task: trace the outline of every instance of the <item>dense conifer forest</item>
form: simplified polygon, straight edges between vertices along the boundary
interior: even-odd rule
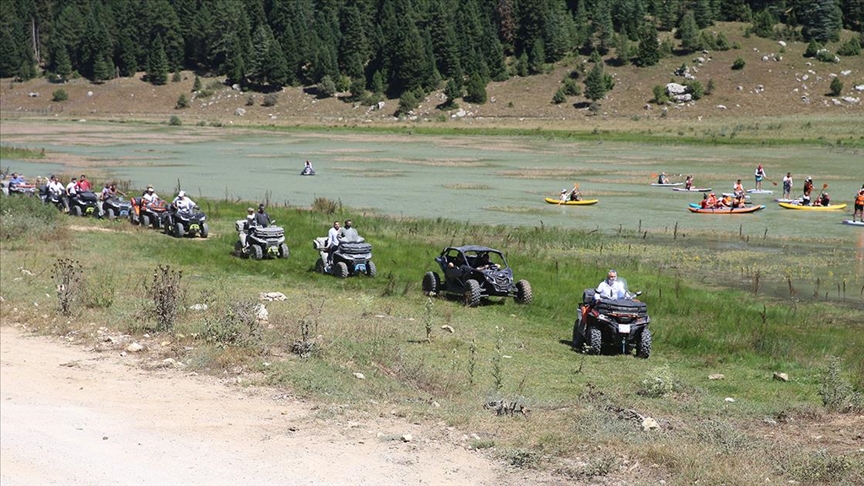
[[[359,97],[367,91],[392,97],[417,96],[446,85],[447,93],[473,92],[480,103],[487,82],[540,73],[548,65],[575,53],[598,56],[614,53],[617,62],[653,66],[664,55],[730,47],[723,35],[712,34],[709,27],[716,21],[737,21],[749,23],[748,32],[763,37],[811,42],[815,46],[837,40],[843,27],[860,33],[864,24],[864,0],[6,0],[0,3],[0,76],[26,80],[44,74],[60,80],[80,75],[98,83],[144,71],[147,82],[165,84],[173,72],[186,68],[205,75],[225,75],[230,82],[258,91],[277,90],[284,86],[315,86],[324,94],[347,91]],[[601,73],[584,73],[597,78],[587,90],[589,98],[602,97],[610,82]],[[661,45],[657,33],[672,30],[681,44]],[[850,40],[849,52],[860,51],[860,37]]]

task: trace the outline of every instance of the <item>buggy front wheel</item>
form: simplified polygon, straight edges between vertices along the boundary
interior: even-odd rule
[[[440,278],[436,272],[430,271],[424,275],[422,282],[422,289],[425,295],[429,296],[435,294],[439,291],[440,283]]]
[[[468,279],[466,282],[466,286],[464,292],[464,304],[468,307],[475,307],[479,305],[481,297],[481,291],[479,283],[473,279]]]
[[[515,302],[519,304],[530,304],[533,298],[532,290],[530,284],[527,280],[521,280],[516,283],[516,289]]]

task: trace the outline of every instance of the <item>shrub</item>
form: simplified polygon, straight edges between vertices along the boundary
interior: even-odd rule
[[[261,327],[257,317],[257,303],[253,301],[242,301],[231,304],[225,310],[205,319],[204,330],[203,334],[206,340],[221,346],[245,346],[254,345],[260,342],[261,334]]]
[[[245,105],[248,106],[253,106],[255,102],[254,97],[254,95],[249,95],[247,98]]]
[[[687,86],[691,95],[694,100],[698,100],[702,98],[705,93],[705,89],[700,81],[696,80],[685,82],[685,86]]]
[[[353,101],[361,100],[364,96],[366,91],[366,85],[365,78],[361,76],[352,80],[350,85],[348,89],[351,94],[350,100]]]
[[[445,88],[444,93],[447,99],[443,105],[447,108],[454,108],[458,107],[456,100],[462,96],[462,90],[458,83],[452,78],[448,80]]]
[[[175,105],[175,109],[184,109],[189,107],[189,101],[185,94],[181,94],[178,98],[176,103]]]
[[[63,258],[56,261],[52,268],[51,277],[54,282],[58,298],[58,306],[61,314],[67,317],[71,316],[73,311],[73,304],[81,294],[84,285],[83,276],[83,270],[79,262],[67,258]]]
[[[179,71],[175,71],[172,76],[171,81],[174,82],[179,82],[182,80],[182,76]]]
[[[712,94],[716,87],[716,86],[715,82],[711,79],[709,79],[705,90],[705,94],[708,95]]]
[[[194,79],[192,91],[197,91],[201,90],[202,86],[202,84],[199,76],[196,75]]]
[[[552,102],[556,104],[560,104],[566,102],[567,98],[563,87],[559,87],[553,96],[552,101]]]
[[[815,57],[819,50],[823,49],[822,44],[815,40],[811,40],[808,44],[807,48],[805,49],[804,56],[810,58]]]
[[[732,69],[735,70],[741,70],[745,67],[746,63],[741,57],[737,57],[739,58],[736,58],[732,65]]]
[[[837,54],[844,56],[855,56],[860,55],[861,51],[861,46],[860,42],[857,37],[853,37],[842,44],[838,49]]]
[[[150,282],[145,284],[146,294],[153,304],[151,312],[157,323],[156,331],[172,331],[178,314],[181,308],[185,293],[182,284],[182,271],[174,271],[168,266],[158,265]]]
[[[664,86],[660,85],[655,85],[653,88],[653,93],[654,97],[652,101],[659,105],[664,103],[669,100]]]
[[[172,115],[169,119],[169,125],[172,126],[180,126],[182,125],[182,121],[178,116],[174,115]]]
[[[821,62],[836,62],[838,61],[835,57],[829,50],[825,49],[820,49],[816,54],[815,58]]]
[[[53,92],[53,96],[52,100],[55,102],[60,102],[68,100],[68,94],[63,88],[56,90]]]
[[[56,238],[56,233],[60,227],[61,215],[52,205],[43,204],[39,198],[31,197],[7,196],[0,195],[0,241],[4,242],[29,239],[49,240]]]
[[[316,84],[317,96],[319,98],[328,98],[334,96],[337,92],[337,88],[335,83],[329,75],[325,75],[317,85]]]
[[[263,97],[262,106],[269,107],[275,106],[277,104],[278,100],[278,95],[274,93],[269,93]]]
[[[563,88],[564,92],[567,96],[581,96],[582,92],[581,87],[576,81],[573,77],[565,79]]]
[[[474,73],[471,77],[467,85],[466,90],[465,100],[472,103],[481,104],[485,103],[487,100],[486,84],[478,73]]]
[[[202,99],[207,98],[213,95],[214,94],[213,90],[209,89],[203,89],[197,92],[196,95],[196,99]]]
[[[720,32],[717,36],[715,43],[715,48],[720,51],[728,51],[731,47],[728,39],[724,33]]]
[[[414,93],[410,91],[407,91],[400,96],[398,108],[396,114],[398,116],[407,115],[419,106],[419,102],[417,98]]]
[[[834,77],[830,85],[830,94],[833,96],[839,96],[843,90],[844,84],[838,77]]]
[[[313,201],[311,209],[316,212],[321,212],[328,215],[335,213],[339,205],[337,202],[323,197],[316,197]]]
[[[864,397],[861,393],[855,392],[853,388],[843,376],[840,367],[840,360],[835,357],[831,357],[827,368],[821,380],[818,393],[822,398],[823,404],[830,412],[853,413],[858,413],[864,410]]]

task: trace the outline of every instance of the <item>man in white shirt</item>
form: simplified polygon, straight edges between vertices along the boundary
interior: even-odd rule
[[[49,197],[63,202],[64,208],[68,209],[68,201],[65,196],[65,187],[57,180],[56,176],[52,175],[47,186]]]
[[[76,186],[77,188],[77,180],[74,176],[70,182],[66,185],[65,190],[67,197],[73,197],[76,195],[77,191]]]
[[[328,260],[332,265],[332,255],[337,249],[339,245],[340,224],[339,221],[334,221],[333,226],[329,229],[328,233],[327,244]]]
[[[152,185],[148,185],[147,189],[142,196],[142,200],[147,204],[151,204],[154,202],[158,201],[159,197],[156,194]]]
[[[623,283],[617,279],[617,273],[614,269],[609,271],[605,280],[601,282],[595,290],[595,300],[606,299],[622,299],[626,297],[626,290]]]
[[[172,203],[178,211],[188,211],[192,209],[195,205],[194,201],[187,197],[185,191],[181,190],[176,197]]]

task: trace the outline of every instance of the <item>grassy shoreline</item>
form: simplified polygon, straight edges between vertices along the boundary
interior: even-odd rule
[[[249,204],[202,199],[214,235],[209,240],[178,240],[121,222],[63,218],[49,235],[3,235],[0,283],[5,301],[0,314],[4,322],[22,322],[38,332],[56,334],[109,351],[99,327],[149,343],[149,359],[175,358],[195,370],[218,374],[238,367],[252,373],[249,381],[287,388],[291,393],[322,402],[321,419],[392,412],[419,421],[440,421],[479,433],[471,447],[491,450],[515,466],[548,470],[566,480],[606,477],[633,481],[626,468],[635,467],[646,482],[663,478],[673,484],[700,482],[745,484],[774,477],[818,484],[860,482],[861,461],[839,442],[808,444],[789,450],[800,427],[814,421],[848,420],[823,408],[819,393],[832,355],[840,357],[841,378],[861,389],[864,366],[860,361],[860,312],[827,303],[776,299],[752,292],[703,287],[674,268],[645,265],[623,237],[548,228],[512,228],[480,226],[441,220],[408,220],[375,216],[335,205],[335,214],[294,207],[271,207],[271,215],[284,227],[292,255],[289,259],[257,262],[232,257],[233,221]],[[654,355],[646,361],[620,356],[586,356],[570,351],[569,339],[575,306],[583,288],[593,286],[612,265],[645,295],[655,336]],[[530,279],[536,298],[530,307],[507,302],[467,310],[457,302],[422,296],[419,284],[423,272],[433,269],[431,258],[446,244],[479,242],[505,250],[518,278]],[[372,245],[380,277],[341,279],[315,274],[311,237],[325,234],[331,220],[352,218]],[[147,290],[157,264],[181,271],[185,297],[173,328],[156,331]],[[54,262],[69,256],[80,262],[83,291],[70,318],[59,315],[51,274]],[[288,301],[265,303],[271,315],[267,325],[243,322],[235,316],[266,291],[283,291]],[[482,406],[497,399],[529,408],[527,416],[499,416]],[[629,418],[628,409],[658,419],[662,430],[648,434]],[[765,439],[765,418],[792,417],[797,421],[770,430],[774,438]],[[297,342],[310,347],[309,358],[296,355]],[[774,372],[789,373],[790,382],[771,380]],[[207,311],[187,310],[195,303],[208,303]],[[713,373],[725,374],[725,380],[706,380]],[[0,212],[10,208],[9,199],[2,199]],[[363,373],[367,380],[357,380],[352,373]]]

